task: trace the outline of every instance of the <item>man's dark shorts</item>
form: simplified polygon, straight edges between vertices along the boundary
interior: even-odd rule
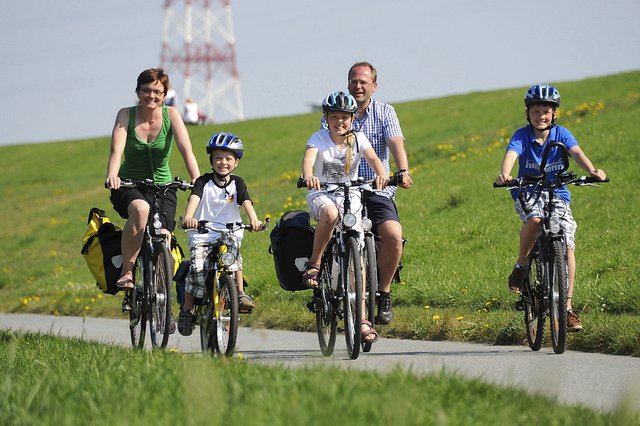
[[[122,188],[117,190],[111,190],[111,194],[110,199],[114,209],[123,219],[128,219],[128,207],[131,202],[138,199],[144,200],[151,206],[153,202],[153,197],[151,192],[144,189],[134,188]],[[172,232],[176,226],[175,217],[177,206],[177,200],[176,189],[170,189],[163,193],[158,194],[158,200],[161,213],[160,220],[164,228]]]
[[[383,222],[390,220],[400,222],[400,220],[395,203],[391,198],[375,194],[367,197],[367,212],[368,218],[374,223],[374,227]]]

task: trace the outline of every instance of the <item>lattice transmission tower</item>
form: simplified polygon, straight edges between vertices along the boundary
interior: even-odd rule
[[[206,114],[206,122],[236,121],[244,119],[239,76],[237,68],[231,4],[231,0],[165,0],[164,9],[164,22],[161,64],[169,74],[172,84],[178,93],[179,105],[190,97],[198,104],[200,112]]]

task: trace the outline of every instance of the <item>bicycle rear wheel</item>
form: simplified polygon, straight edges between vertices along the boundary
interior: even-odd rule
[[[335,295],[331,281],[331,270],[333,261],[331,256],[325,256],[320,273],[319,288],[314,291],[314,306],[316,318],[316,329],[321,351],[324,356],[330,356],[334,350],[337,332],[337,313],[335,303],[336,302]]]
[[[544,330],[546,317],[543,296],[541,288],[542,273],[539,259],[535,257],[531,264],[530,274],[525,281],[522,293],[522,299],[524,307],[524,318],[526,329],[527,339],[529,346],[532,350],[537,351],[541,349],[544,339]]]
[[[147,314],[145,299],[146,286],[144,284],[144,278],[145,266],[149,266],[144,260],[145,255],[141,252],[134,265],[133,273],[134,289],[124,297],[128,297],[131,310],[129,312],[129,326],[132,346],[138,348],[144,347],[146,330]]]
[[[361,329],[362,323],[362,268],[360,254],[357,241],[355,237],[349,236],[346,241],[344,265],[342,277],[342,282],[344,294],[344,319],[345,336],[349,358],[356,359],[359,355],[360,350],[362,333]]]
[[[170,255],[167,247],[164,242],[155,243],[155,267],[151,283],[152,285],[149,293],[150,317],[150,335],[152,346],[155,348],[159,347],[164,349],[167,345],[171,326],[171,289],[172,275]]]
[[[214,343],[216,353],[223,356],[232,356],[235,350],[238,330],[239,311],[238,304],[238,293],[236,283],[232,274],[224,274],[219,277],[219,289],[216,314],[216,321],[214,329]]]
[[[552,343],[553,350],[557,354],[561,354],[565,352],[566,348],[567,319],[567,311],[566,307],[568,286],[568,273],[566,261],[566,246],[561,239],[552,242],[549,253],[548,266],[550,290],[550,319]]]
[[[374,234],[369,234],[365,235],[364,246],[363,259],[365,263],[364,270],[365,270],[366,308],[367,319],[373,324],[375,324],[375,317],[376,299],[378,288],[377,263],[377,259],[375,247]],[[362,342],[362,348],[363,352],[370,352],[373,343]]]

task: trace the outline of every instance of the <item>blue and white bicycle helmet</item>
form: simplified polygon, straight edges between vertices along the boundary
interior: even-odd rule
[[[548,84],[539,84],[533,86],[529,88],[524,98],[525,107],[529,107],[532,103],[543,103],[552,105],[555,107],[560,107],[560,96],[559,92],[555,88],[555,87]]]
[[[242,158],[244,149],[243,144],[240,138],[236,135],[231,133],[224,132],[220,132],[213,135],[209,141],[206,147],[207,154],[211,154],[212,150],[219,149],[230,151],[234,153],[237,159]]]
[[[354,114],[357,109],[357,105],[354,97],[348,93],[340,91],[338,92],[332,92],[326,96],[322,103],[322,108],[325,113],[332,111],[343,112]]]

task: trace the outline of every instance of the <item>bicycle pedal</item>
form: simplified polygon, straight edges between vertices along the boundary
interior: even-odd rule
[[[127,297],[126,295],[122,302],[121,308],[123,313],[130,312],[132,309],[128,295]]]
[[[239,313],[242,314],[252,314],[253,310],[254,309],[239,309]]]
[[[523,311],[525,310],[523,301],[521,300],[519,300],[515,302],[515,306],[514,306],[516,311]]]

